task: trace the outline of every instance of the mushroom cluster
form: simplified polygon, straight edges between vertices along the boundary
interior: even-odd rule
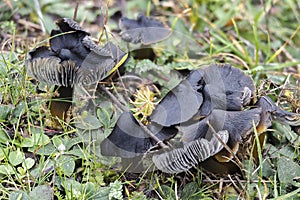
[[[50,40],[50,48],[43,46],[33,50],[34,51],[29,52],[29,57],[27,63],[27,70],[28,74],[39,80],[47,83],[65,87],[72,86],[75,84],[82,85],[88,85],[103,79],[110,74],[112,69],[121,61],[125,61],[123,57],[128,55],[111,43],[107,43],[103,48],[99,46],[89,37],[89,33],[85,31],[74,21],[68,18],[58,19],[57,24],[60,30],[52,30]]]
[[[267,128],[271,126],[271,120],[277,120],[292,126],[296,126],[300,125],[300,115],[285,111],[276,106],[272,100],[266,96],[261,97],[257,100],[254,83],[250,76],[245,75],[240,69],[231,66],[227,64],[224,65],[213,64],[193,71],[164,97],[159,103],[149,118],[150,123],[146,126],[154,135],[149,135],[147,131],[137,123],[132,114],[127,112],[122,114],[111,134],[102,142],[101,147],[102,154],[108,156],[118,156],[126,158],[131,158],[145,154],[155,147],[156,143],[161,141],[165,142],[174,137],[180,139],[180,143],[166,148],[162,148],[151,152],[153,162],[158,169],[167,173],[176,173],[186,171],[204,161],[214,162],[224,168],[227,164],[236,165],[234,159],[242,149],[245,138],[253,133],[255,128],[259,134],[264,132]],[[218,171],[210,170],[219,173],[229,173],[237,170],[229,169],[225,169]]]
[[[84,31],[76,22],[68,18],[57,19],[58,30],[52,30],[50,40],[50,47],[46,46],[39,47],[29,52],[28,58],[26,64],[28,74],[41,82],[45,82],[50,85],[54,85],[59,86],[60,97],[68,98],[72,98],[73,88],[75,85],[84,87],[93,84],[95,84],[109,75],[127,59],[128,55],[113,44],[109,42],[103,47],[97,45],[91,38],[88,32]],[[69,106],[59,106],[66,103],[59,101],[62,103],[56,102],[55,106],[50,107],[51,111],[55,109],[59,111],[53,115],[62,118],[63,114],[62,111],[66,111]],[[62,107],[68,107],[63,109]]]

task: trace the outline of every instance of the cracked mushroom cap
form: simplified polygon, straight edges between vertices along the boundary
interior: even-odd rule
[[[115,69],[126,61],[128,55],[111,43],[106,44],[104,47],[100,47],[95,44],[89,36],[89,34],[82,29],[80,27],[76,22],[70,19],[64,18],[57,21],[58,28],[60,29],[51,31],[50,48],[45,46],[40,47],[30,52],[26,64],[28,74],[40,81],[60,86],[71,87],[75,84],[84,85],[91,84],[103,79],[111,73]]]
[[[159,42],[169,37],[172,31],[161,22],[155,19],[139,14],[136,20],[126,18],[126,17],[121,18],[119,22],[119,26],[121,30],[121,31],[120,35],[123,40],[129,42],[136,44],[136,43],[140,43],[144,45],[148,45]]]

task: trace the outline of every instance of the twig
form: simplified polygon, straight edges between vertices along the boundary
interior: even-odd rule
[[[141,127],[152,139],[156,141],[157,145],[158,145],[162,148],[168,148],[168,147],[167,145],[162,142],[164,141],[162,141],[153,134],[143,123],[138,120],[136,120]]]
[[[46,132],[47,133],[54,134],[52,135],[57,134],[62,134],[65,132],[63,131],[56,130],[40,127],[42,126],[33,125],[33,127],[40,129]]]
[[[291,74],[288,74],[284,83],[282,86],[282,90],[280,92],[278,96],[281,97],[282,97],[283,93],[285,89],[285,87],[286,89],[288,84],[289,84]],[[277,103],[279,103],[278,101]]]
[[[287,58],[293,62],[297,62],[297,58],[296,60],[286,49],[283,49],[282,52]],[[299,70],[300,68],[300,64],[298,64],[296,65]],[[297,70],[296,71],[297,73]]]
[[[219,184],[219,193],[220,195],[223,189],[223,185],[224,181],[223,183],[224,179],[222,178],[221,177]]]
[[[228,56],[233,58],[240,62],[244,67],[244,69],[245,67],[248,71],[250,68],[246,62],[244,60],[237,56],[231,53],[217,53],[219,54],[215,54],[214,57],[222,56],[226,56],[224,57]]]
[[[42,27],[32,22],[24,20],[25,19],[19,19],[17,22],[22,25],[26,25],[28,29],[29,28],[33,28],[31,30],[35,31],[34,30],[34,29],[38,30],[42,30]]]
[[[243,181],[240,180],[238,176],[234,175],[236,176],[234,176],[237,181],[238,184],[239,182],[239,184],[243,189],[244,185],[242,185],[242,183]],[[259,182],[258,180],[257,182]],[[250,179],[250,181],[251,181],[251,180]]]
[[[125,97],[129,100],[130,98],[128,94],[129,92],[126,91],[126,89],[123,79],[120,77],[122,77],[118,69],[117,68],[116,72],[120,80],[120,82],[122,86],[124,89],[125,93]]]
[[[128,108],[122,104],[120,102],[112,93],[103,86],[99,84],[100,89],[104,91],[112,100],[121,110],[125,112],[126,111],[128,111]]]
[[[46,30],[44,26],[42,13],[41,10],[38,0],[34,0],[35,7],[39,18],[41,28],[44,35],[46,34]]]
[[[76,21],[77,17],[78,8],[79,4],[79,2],[80,1],[76,0],[76,3],[73,16],[73,20]]]
[[[203,175],[207,178],[202,180],[202,181],[206,180],[204,181],[211,184],[214,184],[214,182],[219,182],[219,180],[213,180],[209,177],[210,176],[205,173],[202,173],[202,175]],[[208,172],[210,173],[209,170]],[[207,171],[207,170],[206,169],[206,171]]]
[[[108,41],[107,29],[106,25],[108,20],[108,1],[105,8],[105,14],[103,24],[103,30],[100,35],[98,39],[98,44],[100,43],[104,32],[105,30],[106,38]],[[102,4],[103,4],[102,0],[100,2],[100,15],[103,15],[103,8]],[[101,25],[102,27],[102,24]]]
[[[285,40],[285,43],[271,56],[272,57],[268,59],[266,63],[267,64],[271,63],[285,48],[297,34],[300,30],[300,24],[297,28],[292,34],[286,42]]]
[[[236,191],[240,194],[244,193],[243,192],[236,184],[234,180],[233,182],[233,180],[229,174],[228,176]]]
[[[209,127],[212,131],[213,133],[222,144],[227,151],[235,158],[236,164],[240,167],[238,168],[242,169],[242,164],[240,160],[239,160],[235,154],[228,146],[220,137],[217,133],[213,127],[209,122],[209,120],[207,123]]]

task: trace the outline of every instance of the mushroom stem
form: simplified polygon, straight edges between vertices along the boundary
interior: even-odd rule
[[[75,7],[73,15],[73,20],[76,21],[77,17],[78,8],[79,4],[79,1],[77,0],[76,1]]]

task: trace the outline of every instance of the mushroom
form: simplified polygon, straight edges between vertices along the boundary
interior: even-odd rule
[[[245,75],[240,69],[233,67],[227,64],[223,65],[213,64],[193,71],[161,100],[150,117],[150,123],[148,127],[161,125],[160,130],[176,127],[178,131],[176,138],[180,137],[180,143],[169,148],[152,151],[152,161],[159,170],[169,173],[174,173],[186,171],[200,163],[202,166],[215,173],[232,173],[238,171],[240,166],[236,164],[235,160],[246,147],[245,141],[250,135],[250,146],[255,146],[253,134],[255,128],[259,134],[262,134],[267,128],[271,126],[271,120],[280,120],[280,121],[297,127],[300,123],[300,115],[285,111],[276,106],[269,97],[263,96],[255,103],[255,87],[253,81],[250,76]],[[129,146],[137,147],[137,144],[145,144],[146,139],[141,139],[136,143],[132,137],[147,137],[139,131],[133,130],[133,123],[125,122],[122,127],[122,131],[115,131],[120,129],[119,123],[115,128],[111,134],[107,139],[112,143],[117,144],[121,144],[119,150],[113,155],[122,157],[122,147],[126,150],[126,155],[128,155],[128,151],[134,153],[146,153],[152,145],[145,145],[141,148],[125,148],[127,141],[133,142]],[[159,134],[162,141],[172,138],[163,134]],[[135,123],[136,127],[141,128]],[[101,153],[108,153],[104,151]]]
[[[215,135],[209,140],[202,138],[193,141],[181,147],[174,148],[172,151],[162,152],[163,153],[153,155],[152,159],[156,167],[162,171],[168,173],[176,173],[186,171],[191,168],[196,166],[199,162],[203,161],[219,152],[223,149],[223,143],[227,143],[229,135],[227,130],[224,130],[217,133],[222,141],[222,143]]]
[[[270,98],[266,96],[261,96],[254,106],[256,109],[260,109],[259,121],[256,125],[256,130],[258,134],[260,146],[261,147],[263,146],[265,138],[265,132],[271,125],[272,120],[278,121],[282,123],[287,124],[291,126],[300,126],[300,115],[295,113],[288,112],[282,109],[275,105],[275,104]],[[213,173],[224,174],[230,174],[235,172],[240,171],[239,167],[235,162],[231,161],[232,157],[227,151],[223,149],[220,154],[210,158],[199,164],[203,167]],[[239,152],[234,152],[239,154],[239,158],[245,157],[245,151],[251,151],[253,147],[253,155],[254,161],[258,161],[258,156],[257,145],[253,133],[250,137],[246,137],[240,145]],[[249,120],[247,124],[250,124]],[[243,142],[247,140],[249,142]],[[239,123],[238,127],[241,125]]]
[[[119,157],[123,158],[121,164],[123,169],[137,173],[146,171],[144,167],[140,161],[143,160],[144,155],[147,155],[147,152],[152,149],[158,147],[158,141],[153,138],[153,136],[149,135],[146,130],[141,127],[131,112],[125,112],[120,115],[114,128],[110,135],[100,143],[101,150],[101,154],[105,156],[110,156]],[[145,127],[151,131],[156,139],[162,142],[168,141],[168,140],[176,135],[178,131],[175,127],[163,127],[157,124],[153,123]]]
[[[108,75],[109,75],[116,65],[118,66],[124,63],[128,56],[128,55],[109,42],[102,48],[96,45],[89,36],[87,32],[83,31],[75,21],[67,18],[64,18],[57,21],[57,25],[59,26],[60,30],[53,30],[51,33],[50,44],[50,48],[43,46],[29,52],[29,57],[27,61],[27,70],[30,75],[39,80],[50,84],[54,84],[60,86],[71,87],[75,84],[82,85],[89,85],[103,79]]]
[[[93,42],[88,33],[81,28],[76,22],[71,19],[65,18],[57,20],[58,30],[52,30],[50,40],[50,48],[46,46],[39,47],[30,52],[29,53],[26,65],[28,75],[31,76],[40,81],[45,82],[50,85],[61,86],[60,91],[69,95],[59,94],[70,100],[72,95],[74,86],[85,87],[95,84],[109,75],[118,67],[126,61],[129,55],[122,51],[109,41],[104,47],[100,47]],[[56,101],[55,106],[60,113],[57,114],[53,112],[54,116],[62,117],[64,112],[68,110],[71,104],[71,103],[63,109],[59,105],[61,104]],[[50,108],[51,112],[54,108],[51,104]]]
[[[170,126],[185,122],[193,117],[198,111],[203,103],[203,94],[200,92],[203,88],[203,83],[201,82],[203,77],[203,73],[197,70],[192,72],[187,78],[183,80],[174,88],[160,101],[158,105],[153,112],[150,117],[151,122],[154,122],[164,126]]]
[[[151,121],[155,122],[164,126],[169,126],[185,122],[191,119],[196,114],[203,117],[208,116],[213,109],[234,110],[242,110],[243,106],[248,105],[255,96],[255,87],[251,78],[245,75],[242,71],[227,64],[225,65],[219,65],[214,64],[192,71],[189,76],[166,95],[161,101],[150,117]]]
[[[171,29],[167,27],[161,22],[152,18],[145,16],[141,14],[137,16],[137,20],[127,19],[129,18],[124,17],[120,19],[119,24],[121,31],[120,35],[123,40],[129,42],[136,44],[136,43],[140,43],[144,45],[148,45],[159,42],[169,37],[171,33]]]
[[[131,158],[142,155],[155,145],[156,143],[142,128],[134,117],[131,112],[125,112],[120,115],[114,128],[110,135],[101,143],[101,151],[102,155],[109,156],[118,156],[124,158]],[[158,139],[163,140],[168,140],[176,135],[178,131],[175,127],[163,127],[157,124],[153,123],[147,127]]]
[[[270,98],[265,96],[259,99],[252,109],[246,110],[243,108],[253,102],[255,95],[255,88],[252,79],[240,70],[229,65],[218,66],[213,64],[207,68],[199,69],[204,75],[197,80],[203,82],[202,92],[204,100],[197,114],[191,119],[180,124],[180,131],[182,134],[182,143],[188,146],[198,140],[203,138],[207,139],[212,138],[212,132],[219,132],[224,130],[228,131],[229,137],[227,145],[231,150],[230,153],[225,149],[215,153],[216,155],[204,162],[208,165],[202,164],[202,166],[215,173],[225,173],[234,172],[238,169],[232,161],[233,157],[239,150],[239,146],[243,143],[243,138],[252,133],[255,127],[259,134],[263,133],[267,128],[271,126],[271,120],[278,120],[293,126],[300,124],[300,115],[285,111],[276,106]],[[176,156],[180,159],[185,156],[188,158],[192,154],[196,154],[199,152],[185,151],[181,150],[179,154],[174,152],[178,151],[176,148],[169,150],[169,151],[153,156],[153,161],[160,170],[170,173],[186,171],[192,166],[184,162],[180,163],[166,163],[170,154],[176,160]],[[170,116],[177,115],[171,110],[163,110]],[[152,119],[156,119],[155,117],[160,112],[153,112]],[[167,96],[160,102],[164,103],[164,100],[174,95],[167,94]],[[163,166],[169,166],[169,171]],[[173,104],[178,103],[174,98]],[[190,109],[197,109],[192,105]],[[210,130],[209,123],[214,130]],[[160,121],[155,120],[156,124]],[[262,137],[261,146],[264,138]],[[186,96],[187,99],[192,96]]]
[[[226,162],[232,158],[232,155],[225,150],[221,151],[223,149],[223,145],[217,144],[213,142],[207,143],[207,141],[212,141],[216,132],[221,136],[222,131],[226,131],[227,135],[228,135],[226,140],[222,139],[235,154],[237,152],[239,143],[242,142],[242,137],[253,130],[253,122],[256,126],[259,122],[261,109],[257,108],[255,109],[240,111],[229,111],[214,109],[209,116],[199,121],[191,122],[187,125],[182,125],[179,131],[183,133],[181,140],[183,143],[183,149],[178,153],[177,147],[173,148],[166,152],[161,153],[156,151],[152,159],[158,169],[168,173],[182,172],[186,171],[200,162],[212,156],[216,155],[217,160],[221,162]],[[166,163],[171,154],[174,161],[175,159],[184,160],[183,157],[199,157],[198,162],[194,161],[190,164],[186,163],[191,159],[186,159],[185,162],[180,162]],[[208,144],[213,153],[211,154],[206,154],[206,149],[202,152],[196,148],[202,148],[202,145],[208,145]],[[190,148],[191,144],[194,144],[192,149]],[[161,168],[163,166],[169,166],[169,168],[165,167]],[[189,150],[185,149],[189,146]],[[198,141],[196,146],[195,141]],[[201,144],[202,141],[205,144]]]

